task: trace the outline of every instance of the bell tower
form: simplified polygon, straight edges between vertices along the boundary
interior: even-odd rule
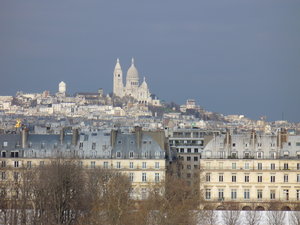
[[[119,62],[119,59],[117,59],[117,60],[113,74],[113,94],[116,96],[121,97],[125,96],[124,95],[123,76],[121,66]]]

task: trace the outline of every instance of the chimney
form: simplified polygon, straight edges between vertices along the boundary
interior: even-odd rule
[[[78,129],[73,129],[72,132],[72,145],[75,146],[77,145],[78,139]]]
[[[65,134],[64,129],[63,127],[60,131],[60,140],[61,146],[63,143]]]
[[[135,127],[135,132],[136,138],[137,148],[139,149],[141,148],[142,134],[142,128],[138,126]]]
[[[118,130],[112,130],[114,129],[111,130],[110,143],[112,148],[114,148],[116,141]]]
[[[28,128],[27,130],[26,128],[22,130],[21,133],[21,140],[22,144],[21,142],[22,146],[21,144],[22,149],[23,149],[27,147],[28,133]]]

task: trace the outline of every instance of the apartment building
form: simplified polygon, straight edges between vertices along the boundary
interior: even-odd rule
[[[0,141],[2,145],[0,149],[1,153],[0,161],[1,184],[2,192],[4,192],[5,182],[9,182],[20,179],[23,168],[34,168],[45,165],[58,158],[62,158],[70,160],[75,160],[78,165],[84,169],[93,169],[97,168],[110,169],[127,175],[132,183],[132,198],[137,199],[141,199],[146,198],[148,192],[154,185],[162,183],[165,179],[166,170],[165,149],[166,144],[163,132],[146,132],[137,126],[134,132],[130,132],[124,133],[119,130],[103,130],[99,129],[83,131],[73,130],[63,130],[60,135],[41,135],[29,134],[25,131],[22,131],[21,135],[0,135]]]
[[[201,164],[201,179],[200,186],[202,198],[202,207],[218,209],[228,208],[234,206],[243,209],[252,209],[265,210],[275,208],[285,210],[300,210],[300,160],[296,159],[202,159]]]

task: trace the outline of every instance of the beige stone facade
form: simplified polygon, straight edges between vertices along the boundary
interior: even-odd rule
[[[79,165],[84,169],[91,169],[98,168],[111,169],[126,174],[132,183],[132,199],[141,199],[146,198],[148,192],[150,188],[157,184],[161,184],[165,179],[165,173],[166,165],[164,159],[96,159],[76,159]],[[0,185],[2,193],[7,192],[8,194],[8,190],[5,190],[6,184],[8,182],[16,181],[22,178],[22,172],[26,168],[34,168],[45,165],[49,163],[55,159],[45,158],[9,158],[3,159],[2,157],[0,164]]]
[[[267,160],[259,159],[201,159],[201,185],[200,183],[201,194],[204,201],[203,207],[220,209],[236,205],[237,208],[243,209],[271,209],[275,207],[282,209],[300,209],[300,160],[272,159]]]

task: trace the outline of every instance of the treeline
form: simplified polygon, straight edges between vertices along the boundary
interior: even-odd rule
[[[0,224],[49,225],[59,224],[80,225],[129,225],[133,224],[138,225],[156,225],[197,224],[193,211],[197,204],[197,198],[195,198],[190,188],[183,180],[170,176],[162,183],[148,187],[148,194],[146,200],[137,200],[132,198],[132,185],[129,179],[126,175],[112,170],[99,168],[91,169],[84,169],[79,166],[78,162],[66,160],[58,159],[48,164],[33,168],[20,168],[17,170],[9,169],[13,177],[1,183],[0,216]]]

